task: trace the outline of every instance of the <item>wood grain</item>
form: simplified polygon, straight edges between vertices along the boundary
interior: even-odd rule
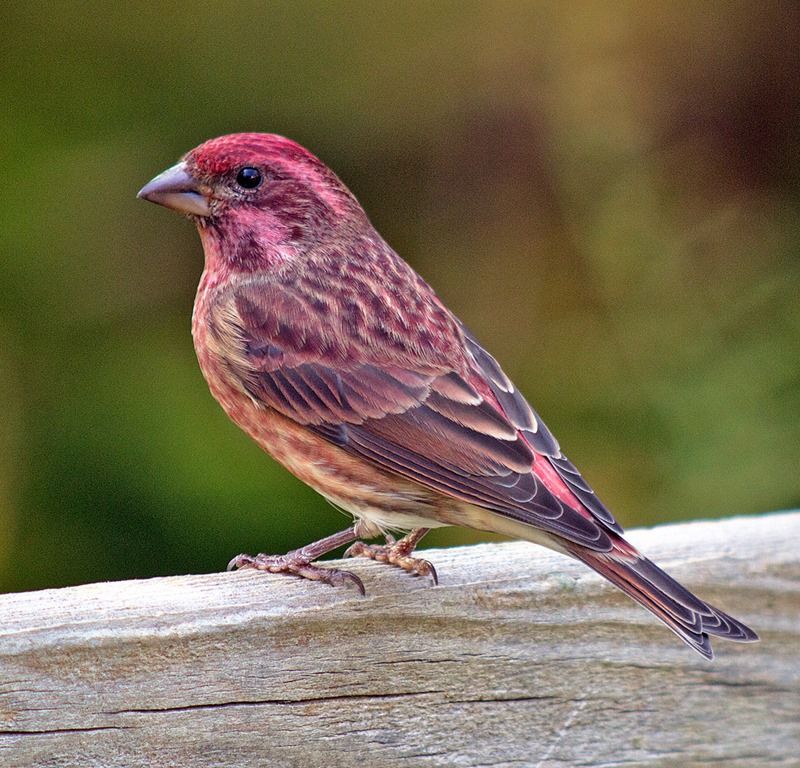
[[[800,765],[800,512],[633,530],[629,539],[703,597],[752,625],[763,637],[756,646],[716,642],[717,660],[706,663],[641,608],[579,564],[524,542],[426,551],[442,578],[439,588],[374,562],[347,562],[363,578],[369,594],[250,572],[151,579],[0,596],[0,766],[182,766],[332,766],[476,766],[545,768],[571,766],[727,766],[733,768]]]

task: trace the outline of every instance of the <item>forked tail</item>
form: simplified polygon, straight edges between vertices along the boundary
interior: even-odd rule
[[[758,640],[758,635],[747,626],[720,610],[701,600],[623,540],[615,536],[615,548],[609,553],[596,552],[576,545],[568,546],[570,553],[613,583],[634,600],[649,610],[685,642],[708,659],[714,658],[709,636],[716,636],[739,642],[753,642]]]

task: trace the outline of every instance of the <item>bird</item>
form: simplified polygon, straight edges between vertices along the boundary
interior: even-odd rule
[[[183,214],[196,224],[205,256],[193,310],[192,335],[200,368],[214,397],[233,421],[280,464],[354,519],[348,528],[283,555],[237,555],[227,569],[252,568],[365,590],[362,580],[352,572],[316,563],[325,554],[349,543],[346,555],[367,557],[439,582],[432,563],[414,555],[417,544],[432,527],[461,526],[534,542],[583,562],[657,617],[682,640],[707,659],[713,658],[711,636],[746,643],[759,639],[751,628],[691,593],[625,540],[622,527],[561,449],[558,441],[495,359],[418,274],[378,233],[355,196],[328,166],[297,142],[272,133],[234,133],[205,141],[143,187],[137,196]],[[384,544],[365,543],[383,536]]]

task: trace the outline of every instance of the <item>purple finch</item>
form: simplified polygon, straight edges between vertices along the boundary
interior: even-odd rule
[[[314,561],[336,547],[355,541],[348,554],[365,555],[437,579],[431,563],[412,556],[415,545],[431,527],[458,525],[536,542],[585,562],[654,614],[690,646],[711,659],[710,635],[745,642],[758,639],[752,629],[698,598],[647,559],[622,537],[623,530],[560,448],[557,441],[497,363],[414,270],[394,252],[373,227],[357,200],[331,170],[300,145],[273,134],[236,134],[209,140],[141,189],[138,196],[188,215],[198,227],[206,261],[194,307],[192,331],[200,366],[212,392],[231,419],[286,468],[356,520],[348,529],[285,555],[239,555],[230,565],[293,574],[330,583],[352,582],[363,591],[362,581],[349,572],[317,566]],[[359,540],[385,534],[386,545],[368,545]],[[397,542],[387,532],[393,530],[412,531]]]

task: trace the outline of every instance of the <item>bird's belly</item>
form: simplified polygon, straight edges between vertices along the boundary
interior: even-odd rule
[[[392,499],[387,500],[387,503],[381,506],[375,506],[351,496],[347,498],[335,497],[321,491],[319,492],[334,506],[343,510],[362,520],[366,520],[381,531],[407,531],[421,527],[430,528],[448,526],[448,523],[434,517],[428,516],[408,510],[394,509]]]
[[[446,525],[434,518],[437,499],[425,488],[397,476],[388,474],[348,454],[302,426],[271,410],[246,405],[242,408],[226,409],[233,420],[257,442],[271,456],[302,481],[317,491],[338,508],[371,522],[381,529],[405,529]]]
[[[350,455],[302,425],[265,406],[258,404],[227,380],[224,370],[207,350],[197,348],[200,365],[212,393],[230,418],[280,464],[335,505],[359,518],[364,518],[382,530],[387,528],[405,530],[417,527],[434,527],[450,524],[436,519],[443,498],[416,483],[386,472]]]

